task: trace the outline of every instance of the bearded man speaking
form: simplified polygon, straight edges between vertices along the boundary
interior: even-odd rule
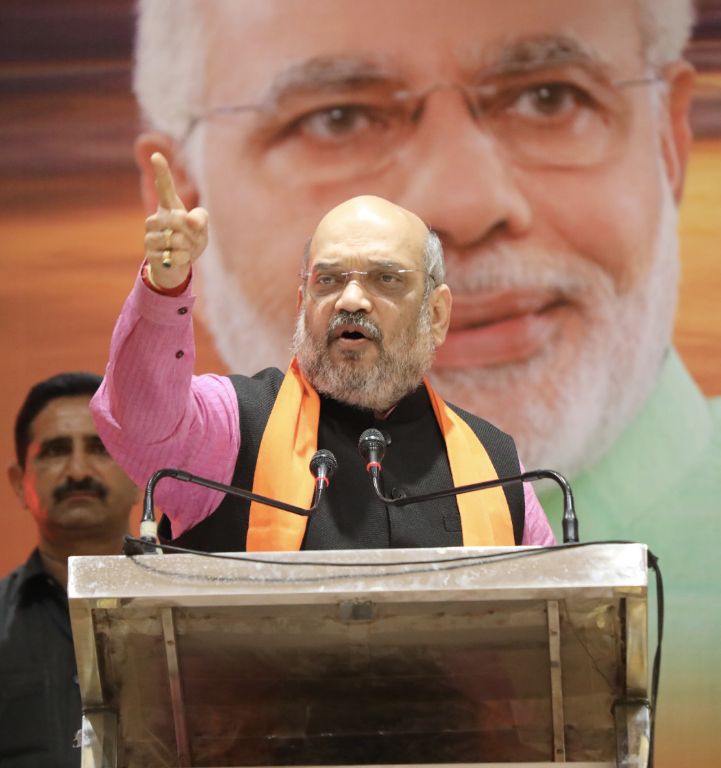
[[[143,484],[156,469],[172,466],[303,507],[310,506],[314,485],[307,462],[318,447],[331,450],[338,458],[339,469],[321,507],[309,519],[212,491],[167,483],[159,488],[159,502],[181,542],[210,550],[270,550],[478,545],[553,544],[553,534],[532,489],[526,485],[476,492],[430,504],[390,508],[376,497],[356,448],[359,435],[370,426],[383,430],[393,443],[383,468],[387,492],[415,494],[521,472],[513,439],[485,421],[442,401],[424,377],[449,327],[452,299],[445,281],[441,241],[413,214],[378,197],[356,197],[336,207],[320,221],[303,259],[292,360],[286,374],[271,367],[252,377],[193,376],[191,266],[207,245],[208,214],[202,207],[187,212],[178,196],[165,158],[158,153],[152,157],[160,208],[146,220],[145,264],[115,328],[106,380],[92,404],[99,432],[111,452],[134,479]]]

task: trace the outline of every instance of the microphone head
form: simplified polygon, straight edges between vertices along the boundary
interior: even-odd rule
[[[314,477],[318,478],[321,468],[325,468],[324,475],[329,481],[339,465],[334,455],[331,451],[324,449],[320,449],[312,456],[309,466],[310,470]]]
[[[358,449],[364,460],[369,461],[371,451],[376,452],[376,461],[381,461],[385,453],[387,442],[382,432],[374,428],[368,428],[360,436],[358,444]]]

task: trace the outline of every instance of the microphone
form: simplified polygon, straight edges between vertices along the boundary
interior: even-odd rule
[[[306,517],[316,510],[320,502],[323,488],[327,486],[338,464],[335,456],[329,451],[323,449],[316,452],[312,458],[309,467],[316,480],[312,506],[306,509],[192,474],[183,470],[172,468],[164,468],[157,471],[151,476],[145,488],[139,540],[126,536],[124,542],[123,551],[126,555],[162,553],[158,541],[153,499],[156,485],[162,479],[167,477],[180,481],[195,484]]]
[[[330,481],[338,466],[337,461],[333,453],[325,449],[319,449],[313,456],[308,467],[316,480],[316,490],[319,492],[330,485]]]
[[[409,504],[425,502],[469,492],[507,485],[517,482],[532,482],[542,479],[550,479],[557,483],[562,491],[564,508],[562,521],[563,543],[579,543],[578,524],[571,487],[564,476],[553,470],[535,470],[508,477],[490,480],[414,496],[403,496],[399,498],[389,498],[384,495],[379,484],[379,474],[382,468],[380,463],[385,453],[386,441],[382,433],[376,429],[368,429],[361,434],[358,447],[362,457],[368,462],[367,467],[376,494],[380,500],[389,505],[401,507]],[[371,450],[375,452],[371,458]]]
[[[315,479],[315,484],[314,493],[312,501],[311,510],[315,510],[319,506],[322,493],[330,485],[330,481],[338,466],[337,460],[331,451],[324,449],[320,449],[312,456],[309,466],[310,471]]]
[[[364,431],[360,436],[358,444],[358,449],[361,455],[366,462],[366,469],[370,474],[377,492],[380,492],[377,486],[378,479],[382,468],[381,462],[385,454],[387,442],[383,434],[378,429],[370,428]]]

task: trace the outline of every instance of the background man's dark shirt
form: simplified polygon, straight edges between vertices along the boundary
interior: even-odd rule
[[[39,553],[36,549],[27,561],[0,582],[0,767],[12,768],[76,768],[80,765],[79,730],[81,726],[81,706],[66,592],[43,568]]]

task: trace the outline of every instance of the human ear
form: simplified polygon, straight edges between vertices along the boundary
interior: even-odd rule
[[[134,148],[135,159],[141,174],[141,195],[146,213],[149,215],[155,212],[158,206],[157,194],[155,184],[155,174],[150,159],[153,152],[159,152],[164,155],[168,163],[175,185],[176,190],[187,210],[197,207],[199,203],[199,195],[196,187],[190,176],[185,163],[182,159],[178,142],[166,134],[159,132],[147,132],[138,136],[135,141]]]
[[[663,76],[668,88],[663,107],[665,117],[662,138],[662,149],[665,168],[676,202],[680,203],[683,191],[686,169],[690,152],[692,136],[689,120],[689,112],[695,77],[694,69],[688,62],[680,60],[669,65],[664,71]]]
[[[13,490],[23,507],[27,507],[24,486],[24,470],[17,464],[12,464],[7,471],[8,479]]]
[[[442,344],[446,337],[450,321],[452,302],[452,297],[450,289],[448,285],[444,283],[438,286],[432,291],[430,299],[431,311],[431,330],[434,342],[436,348]]]

